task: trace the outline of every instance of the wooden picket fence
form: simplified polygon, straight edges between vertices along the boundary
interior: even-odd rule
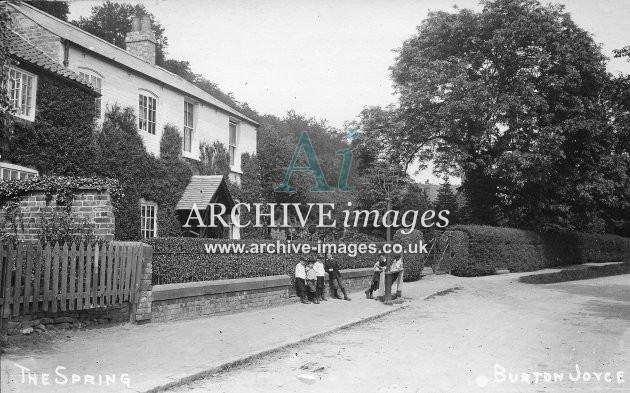
[[[27,315],[39,312],[55,312],[71,310],[83,310],[109,307],[126,302],[134,303],[139,283],[143,254],[143,244],[134,242],[113,242],[103,246],[86,244],[42,245],[38,242],[21,242],[15,245],[11,242],[0,244],[0,317],[5,319],[11,316]]]

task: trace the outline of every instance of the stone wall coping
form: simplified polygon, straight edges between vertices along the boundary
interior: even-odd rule
[[[340,270],[340,271],[342,278],[355,278],[359,277],[372,276],[374,271],[374,267],[370,267],[370,268],[348,269],[344,269]],[[326,274],[326,278],[328,279],[328,274]]]
[[[156,285],[152,287],[152,302],[158,301],[223,293],[290,286],[292,281],[288,275],[277,275],[273,276],[248,278],[219,280],[183,283]]]
[[[206,281],[182,283],[155,285],[152,288],[152,301],[162,301],[174,299],[207,295],[261,289],[266,289],[280,287],[287,287],[292,285],[291,278],[287,275],[277,275],[273,276]],[[340,270],[343,279],[372,276],[373,272],[373,268],[362,268],[358,269],[346,269]],[[326,279],[328,279],[328,274],[326,274]]]

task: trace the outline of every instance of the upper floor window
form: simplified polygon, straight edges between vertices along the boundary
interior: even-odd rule
[[[237,136],[237,123],[230,120],[229,125],[229,147],[230,165],[235,165],[236,148]]]
[[[139,130],[146,131],[151,134],[156,134],[156,122],[157,102],[156,98],[143,94],[139,94],[139,114],[138,118],[139,124]]]
[[[16,116],[32,121],[34,120],[35,114],[35,102],[37,79],[35,75],[29,73],[16,68],[9,68],[7,89],[9,96],[10,106],[16,110]]]
[[[143,239],[157,237],[157,207],[155,204],[148,202],[141,202],[141,231]]]
[[[185,152],[192,152],[192,146],[194,127],[194,104],[190,102],[184,101],[184,127],[183,150]]]
[[[84,81],[91,84],[98,93],[102,93],[102,77],[86,71],[80,71],[79,74],[80,78]],[[95,99],[95,107],[98,118],[101,118],[102,114],[101,103],[101,98],[100,96]]]

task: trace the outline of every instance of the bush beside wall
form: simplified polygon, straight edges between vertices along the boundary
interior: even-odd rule
[[[155,238],[144,241],[153,247],[153,284],[178,283],[186,282],[259,277],[286,274],[293,278],[295,266],[300,256],[294,253],[286,254],[208,254],[205,249],[204,244],[215,243],[251,244],[256,243],[276,243],[269,240],[237,240],[194,238]],[[333,255],[341,269],[351,269],[372,267],[378,258],[375,254],[366,253],[351,257],[347,253]],[[314,251],[318,243],[310,243]],[[379,249],[383,244],[376,244]],[[362,243],[352,243],[358,245]]]
[[[626,261],[630,260],[630,239],[614,235],[590,234],[573,232],[539,233],[511,228],[469,225],[471,226],[455,226],[451,230],[452,257],[450,263],[452,274],[462,276],[476,276],[492,274],[498,269],[507,269],[513,272],[530,271],[545,268],[592,262]]]
[[[415,281],[420,279],[424,264],[424,260],[426,254],[403,252],[403,258],[404,274],[403,281]],[[414,229],[412,232],[406,235],[402,234],[402,230],[398,230],[393,237],[393,243],[396,243],[404,245],[405,250],[408,250],[408,244],[418,244],[424,239],[421,231]]]

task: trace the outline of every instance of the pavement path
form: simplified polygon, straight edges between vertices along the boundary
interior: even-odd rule
[[[331,300],[318,305],[305,305],[298,303],[279,307],[200,319],[141,325],[126,325],[79,331],[55,332],[55,338],[41,346],[24,349],[14,348],[2,357],[0,364],[0,392],[143,392],[160,387],[178,384],[227,364],[281,348],[300,341],[379,316],[423,299],[432,294],[458,285],[459,279],[447,275],[426,277],[418,282],[405,284],[403,295],[410,300],[400,305],[386,306],[379,302],[366,299],[363,293],[351,293],[352,301]],[[81,380],[72,383],[73,374]]]

